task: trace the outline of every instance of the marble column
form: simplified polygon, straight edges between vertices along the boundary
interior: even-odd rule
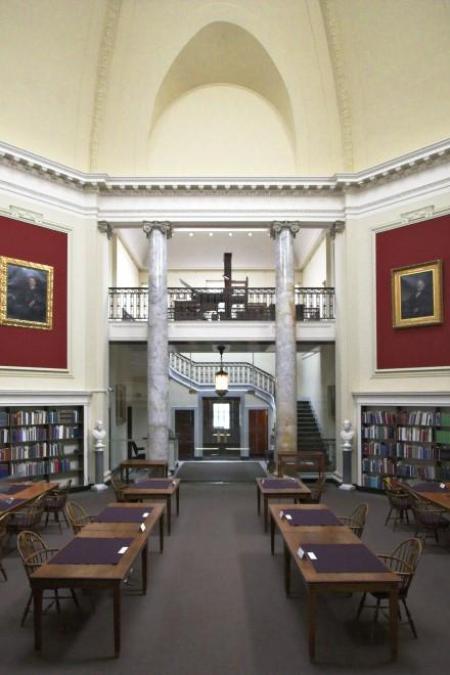
[[[165,222],[143,222],[143,228],[149,243],[148,265],[149,269],[148,296],[148,413],[148,454],[150,459],[168,459],[169,453],[168,433],[169,429],[169,402],[168,397],[169,389],[168,328],[167,277],[167,240],[171,235],[172,230],[170,224]]]
[[[290,452],[295,453],[297,449],[297,378],[296,345],[295,289],[294,278],[294,240],[296,233],[300,230],[298,223],[286,222],[275,222],[271,229],[271,236],[275,240],[276,258],[276,370],[275,374],[276,426],[276,438],[275,451],[277,456],[279,452]]]

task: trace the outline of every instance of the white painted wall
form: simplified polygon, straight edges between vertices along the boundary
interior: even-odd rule
[[[302,285],[305,287],[321,287],[326,284],[327,273],[326,246],[325,236],[323,237],[312,255],[303,269],[302,274]]]
[[[134,261],[119,237],[117,237],[116,242],[116,285],[119,287],[138,287],[140,284],[140,275],[139,270]]]

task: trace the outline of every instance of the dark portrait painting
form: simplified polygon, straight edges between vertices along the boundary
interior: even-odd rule
[[[53,284],[53,268],[49,266],[3,257],[0,260],[0,324],[42,329],[50,330],[52,326]]]
[[[418,325],[430,325],[442,322],[442,264],[440,260],[420,265],[394,269],[392,273],[393,323],[394,327],[408,327]]]

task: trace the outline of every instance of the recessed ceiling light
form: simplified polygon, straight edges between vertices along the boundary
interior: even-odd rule
[[[193,232],[189,232],[189,236],[192,237],[194,236],[194,233]]]
[[[209,236],[212,237],[214,233],[213,232],[209,232]]]
[[[248,236],[251,237],[253,236],[253,233],[252,232],[248,232]]]
[[[230,231],[228,234],[229,237],[232,237],[233,235]]]

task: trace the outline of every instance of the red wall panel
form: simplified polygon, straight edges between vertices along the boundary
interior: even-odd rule
[[[450,366],[450,216],[443,216],[426,221],[382,232],[376,235],[377,337],[377,366],[381,369]],[[439,325],[394,329],[392,325],[391,269],[399,267],[418,264],[441,258],[443,266],[444,323]]]
[[[4,217],[0,217],[0,255],[52,266],[54,271],[53,316],[53,326],[51,330],[44,330],[11,326],[0,326],[0,366],[66,369],[67,363],[67,235],[57,231]]]

